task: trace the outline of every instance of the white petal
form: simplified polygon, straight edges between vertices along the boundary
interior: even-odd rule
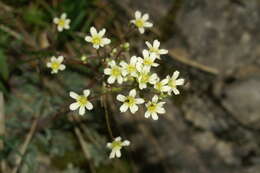
[[[54,69],[56,70],[52,70],[51,73],[54,74],[58,73],[58,70]]]
[[[89,89],[85,89],[83,92],[84,96],[87,97],[90,95],[90,90]]]
[[[129,96],[135,97],[136,95],[136,91],[137,90],[133,89],[129,92]]]
[[[92,37],[88,36],[86,36],[85,39],[85,41],[90,42],[92,41]]]
[[[51,62],[56,61],[58,59],[54,56],[51,57]]]
[[[129,65],[124,61],[121,61],[119,64],[124,68],[125,68]]]
[[[149,57],[149,51],[145,49],[144,49],[142,53],[144,58]]]
[[[145,83],[139,83],[139,87],[141,90],[147,87],[147,84]]]
[[[115,158],[116,149],[115,151],[113,148],[109,156],[110,160],[111,159]]]
[[[136,19],[141,18],[141,12],[140,11],[136,11],[135,13],[135,17]]]
[[[157,112],[161,114],[164,114],[166,112],[165,109],[160,107],[160,108],[157,109]]]
[[[62,19],[66,19],[67,15],[66,13],[62,13],[61,18]]]
[[[104,68],[104,72],[106,75],[110,75],[112,70],[110,68],[106,68],[105,70]]]
[[[77,102],[70,104],[70,105],[69,109],[73,111],[79,108],[80,104],[79,106],[78,102]]]
[[[107,146],[106,144],[107,148],[112,148],[112,143],[108,142],[110,143],[107,143]]]
[[[166,78],[161,81],[162,85],[166,85],[169,81],[169,80],[170,79]]]
[[[176,80],[176,85],[183,85],[184,83],[184,79],[180,79]]]
[[[119,158],[121,157],[121,151],[120,150],[116,150],[116,157]]]
[[[114,76],[110,76],[107,81],[108,81],[109,84],[113,84],[115,82],[116,78]]]
[[[154,95],[152,99],[152,103],[153,102],[157,103],[158,101],[158,96],[156,95]]]
[[[59,68],[59,70],[62,70],[60,71],[65,70],[66,66],[63,64],[61,64]]]
[[[144,116],[146,117],[144,118],[149,118],[150,116],[150,112],[146,111]]]
[[[124,146],[129,146],[130,145],[130,141],[126,140],[123,140],[125,141],[121,144]]]
[[[136,64],[138,60],[139,59],[135,56],[132,56],[130,60],[130,64]]]
[[[103,38],[101,42],[102,42],[102,44],[106,45],[111,43],[111,40],[107,38]]]
[[[86,107],[88,110],[92,110],[93,108],[93,107],[92,103],[88,102],[86,105]]]
[[[172,90],[175,95],[179,95],[180,93],[178,89],[177,88],[173,88]]]
[[[61,63],[63,62],[64,58],[63,56],[59,56],[57,59],[58,62]]]
[[[63,27],[59,26],[57,28],[59,29],[57,30],[61,32],[62,30],[63,32]]]
[[[93,44],[95,45],[92,46],[96,49],[99,49],[100,45]]]
[[[147,40],[146,42],[145,42],[147,46],[149,49],[153,47]]]
[[[100,30],[98,34],[100,37],[103,37],[106,31],[105,27],[103,30],[102,28],[101,32]]]
[[[118,84],[122,84],[123,83],[123,79],[122,76],[118,76],[117,79]]]
[[[79,111],[79,113],[80,115],[84,115],[85,113],[85,107],[84,106],[80,106]]]
[[[49,62],[45,65],[47,65],[47,67],[51,67],[51,63]]]
[[[164,49],[160,49],[159,52],[159,54],[167,54],[168,52],[168,50]]]
[[[179,71],[175,71],[172,76],[173,79],[177,79],[179,75],[180,72]]]
[[[111,67],[116,66],[116,62],[113,60],[108,63]]]
[[[71,98],[72,97],[73,99],[77,99],[79,95],[76,93],[71,91],[69,94]]]
[[[144,103],[144,99],[140,98],[137,98],[136,100],[136,104],[143,104]]]
[[[158,116],[157,113],[152,113],[152,119],[154,120],[158,120]]]
[[[116,98],[117,98],[118,101],[124,102],[126,99],[126,97],[124,95],[118,94]]]
[[[128,106],[125,102],[122,106],[121,104],[120,111],[122,112],[126,112],[128,108]]]
[[[156,83],[158,77],[157,74],[152,74],[154,75],[151,75],[149,79],[149,83],[154,84]]]
[[[136,105],[134,105],[130,107],[130,112],[134,114],[138,109],[138,106]]]
[[[119,136],[115,138],[115,141],[121,141],[123,139]]]
[[[143,29],[145,28],[138,28],[140,33],[143,34],[145,30]]]
[[[152,27],[153,25],[153,24],[149,22],[145,22],[144,25],[144,27]]]
[[[153,45],[154,48],[158,49],[160,45],[160,42],[158,40],[154,40]]]
[[[53,23],[58,24],[59,22],[59,18],[55,17],[53,20]]]
[[[97,29],[96,31],[95,27],[92,26],[90,29],[90,32],[92,36],[98,35],[97,34]]]
[[[149,13],[148,15],[147,13],[143,15],[142,18],[144,21],[148,20],[149,18]]]

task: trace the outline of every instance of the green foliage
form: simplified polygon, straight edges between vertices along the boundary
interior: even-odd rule
[[[8,66],[7,59],[6,55],[5,55],[3,50],[1,48],[0,51],[0,73],[1,77],[5,80],[7,80],[9,75],[9,70]]]
[[[42,10],[41,8],[34,6],[32,6],[27,9],[25,9],[25,13],[23,15],[24,20],[29,24],[32,24],[38,26],[46,26],[47,24],[45,20],[44,21],[45,15],[45,14]]]

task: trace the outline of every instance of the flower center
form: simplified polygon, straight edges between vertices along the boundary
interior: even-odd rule
[[[85,106],[87,104],[88,100],[85,96],[79,96],[78,100],[77,100],[80,105],[81,106]]]
[[[171,79],[168,84],[171,88],[176,88],[176,81],[172,79]]]
[[[122,146],[122,142],[118,141],[113,141],[112,144],[112,148],[121,148]]]
[[[157,82],[159,83],[156,83],[156,88],[157,90],[161,90],[162,86],[163,86],[161,82]]]
[[[98,45],[101,43],[101,37],[97,36],[94,36],[92,39],[92,43]]]
[[[51,68],[54,70],[58,70],[60,66],[60,63],[58,62],[52,62],[51,64]]]
[[[112,76],[120,76],[121,75],[121,71],[118,67],[114,67],[113,69],[112,67],[112,73],[111,71]]]
[[[128,96],[126,102],[129,106],[131,106],[135,104],[135,98],[131,96]]]
[[[151,112],[156,112],[156,106],[153,102],[152,104],[148,106],[148,111]]]
[[[64,27],[65,25],[65,20],[64,19],[60,19],[58,23],[59,26]]]
[[[127,68],[128,72],[130,72],[130,73],[135,71],[136,70],[135,66],[131,65],[127,65],[129,66]]]
[[[140,81],[142,83],[147,83],[149,80],[149,74],[142,74]]]
[[[136,19],[135,24],[138,28],[142,28],[144,25],[144,21],[141,19]]]
[[[155,48],[151,47],[150,50],[150,52],[157,53],[159,52],[159,50]]]
[[[145,66],[146,65],[150,65],[149,66],[153,64],[153,63],[152,59],[148,58],[145,58],[144,61]]]

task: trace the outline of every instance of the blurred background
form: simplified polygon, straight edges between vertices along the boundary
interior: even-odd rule
[[[260,0],[93,0],[0,0],[0,156],[2,173],[113,173],[231,173],[260,173],[260,168],[260,5]],[[72,90],[79,92],[94,81],[95,72],[83,65],[66,62],[67,69],[57,75],[51,75],[45,64],[51,55],[63,55],[72,59],[79,59],[84,54],[88,55],[96,52],[92,47],[83,40],[84,36],[89,33],[90,26],[107,29],[107,35],[113,43],[130,42],[130,55],[140,55],[145,41],[160,40],[162,47],[169,50],[169,54],[162,57],[162,62],[158,74],[164,75],[179,70],[186,83],[179,96],[175,96],[167,100],[166,108],[167,112],[156,121],[144,119],[143,110],[134,115],[122,114],[118,112],[118,102],[111,95],[108,109],[113,132],[115,136],[121,136],[131,141],[131,146],[122,150],[122,159],[108,160],[109,151],[104,146],[110,140],[106,125],[105,112],[100,102],[94,102],[95,109],[82,118],[69,112],[68,105],[72,102],[67,93]],[[154,27],[141,36],[138,32],[126,39],[124,35],[136,10],[149,13]],[[71,20],[71,29],[59,34],[51,20],[65,11]]]

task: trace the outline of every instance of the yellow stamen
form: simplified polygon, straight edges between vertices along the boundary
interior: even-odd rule
[[[144,27],[144,21],[141,19],[136,19],[135,24],[138,28],[140,28]]]
[[[126,101],[129,106],[131,106],[135,104],[135,98],[131,96],[128,96]]]
[[[58,24],[59,26],[64,27],[65,25],[65,19],[59,19]]]
[[[149,108],[147,108],[149,112],[156,112],[156,105],[152,103],[152,104],[147,107]]]
[[[121,74],[121,70],[117,67],[116,67],[112,68],[112,70],[111,75],[114,76],[120,76]]]
[[[51,64],[51,68],[54,70],[58,70],[60,66],[60,63],[58,62],[52,62]]]
[[[98,45],[100,45],[101,41],[101,37],[97,36],[94,36],[92,39],[92,43]]]
[[[78,97],[77,101],[80,105],[81,106],[85,106],[87,104],[88,100],[85,96],[79,96],[79,99]]]

